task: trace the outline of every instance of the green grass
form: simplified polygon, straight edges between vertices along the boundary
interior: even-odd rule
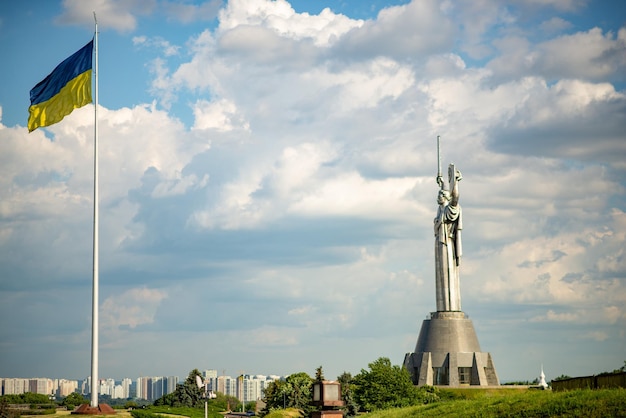
[[[297,409],[293,408],[289,408],[282,410],[283,409],[272,411],[263,418],[302,418],[303,415],[301,411]]]
[[[164,416],[164,417],[171,416],[182,416],[192,418],[204,418],[204,408],[179,407],[159,406],[151,406],[143,410],[152,414]],[[209,405],[207,417],[212,418],[221,418],[224,416],[218,412],[221,412],[210,405]]]
[[[494,417],[530,417],[534,418],[551,417],[578,417],[583,418],[626,417],[626,389],[584,390],[561,392],[530,390],[497,389],[493,390],[468,389],[462,390],[442,390],[448,400],[426,405],[405,408],[391,409],[367,414],[367,418],[447,417],[487,418]]]

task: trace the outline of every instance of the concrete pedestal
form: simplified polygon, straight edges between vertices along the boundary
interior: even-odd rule
[[[499,386],[499,380],[490,353],[482,352],[471,320],[462,311],[453,312],[431,312],[431,318],[424,320],[419,335],[414,352],[405,354],[404,366],[410,373],[415,385],[441,385],[456,387],[468,385],[487,386]]]
[[[91,407],[90,404],[82,404],[75,409],[71,414],[80,415],[114,415],[118,413],[115,410],[107,404],[100,403],[97,407]]]

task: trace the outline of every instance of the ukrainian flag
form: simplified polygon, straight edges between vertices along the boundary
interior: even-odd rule
[[[92,84],[91,80],[92,68],[93,40],[59,64],[49,75],[35,86],[30,92],[31,103],[29,110],[28,128],[30,133],[39,127],[49,126],[60,121],[75,109],[92,102],[91,90]]]

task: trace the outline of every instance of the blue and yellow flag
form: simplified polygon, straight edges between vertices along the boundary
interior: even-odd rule
[[[28,128],[30,133],[39,127],[49,126],[60,121],[75,109],[92,102],[91,89],[92,84],[91,80],[92,68],[93,40],[62,62],[44,79],[35,86],[30,92],[31,103],[29,110]]]

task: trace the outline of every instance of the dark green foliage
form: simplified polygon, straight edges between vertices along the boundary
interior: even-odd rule
[[[153,414],[157,414],[161,418],[166,418],[170,416],[182,416],[192,418],[204,418],[204,407],[200,408],[178,407],[173,407],[163,406],[159,407],[151,406],[145,411],[147,411]],[[209,418],[223,418],[223,414],[214,407],[209,403],[208,410],[208,414],[207,414]]]
[[[130,412],[133,418],[162,418],[161,415],[156,414],[148,410],[140,409],[134,409],[130,411]]]
[[[285,409],[287,406],[287,395],[290,391],[286,382],[282,380],[276,380],[269,383],[266,387],[263,392],[263,400],[266,405],[265,410],[261,413],[264,415],[273,410],[280,409]]]
[[[432,386],[422,386],[417,388],[417,397],[418,403],[424,404],[428,404],[440,401],[442,398],[441,392],[439,388]]]
[[[250,401],[245,404],[245,411],[250,411],[255,412],[257,404],[257,402],[255,401]]]
[[[501,384],[504,386],[524,386],[537,385],[539,382],[539,380],[540,379],[536,378],[532,381],[526,380],[514,381],[503,383]]]
[[[311,408],[312,394],[312,386],[313,380],[305,371],[288,376],[285,381],[290,385],[292,393],[291,394],[291,404],[287,406],[308,412]]]
[[[408,373],[404,368],[396,365],[392,365],[388,358],[381,357],[377,360],[369,364],[369,371],[362,369],[360,373],[354,377],[353,381],[354,399],[363,411],[372,411],[390,408],[411,406],[420,403],[420,395],[417,388],[414,386]]]
[[[123,407],[126,409],[133,408],[137,408],[138,406],[137,402],[129,400],[127,400],[124,405]]]
[[[203,377],[198,369],[194,369],[189,374],[187,378],[183,384],[178,384],[175,391],[160,398],[154,401],[154,406],[196,407],[205,405],[202,397],[203,391],[196,385],[196,376]]]
[[[241,403],[236,397],[217,392],[216,394],[216,398],[210,400],[209,405],[214,407],[222,411],[241,411]]]
[[[47,415],[54,414],[56,411],[57,403],[50,403],[50,400],[47,395],[30,393],[31,392],[17,395],[12,394],[8,395],[0,396],[0,418],[14,418],[18,417],[22,414],[33,415]],[[22,409],[18,410],[9,408],[9,405],[28,405],[28,409]]]
[[[293,408],[302,410],[306,417],[312,410],[311,402],[312,398],[311,389],[313,380],[305,371],[288,376],[285,380],[277,380],[270,383],[264,391],[264,397],[263,399],[266,404],[265,410],[260,413],[264,415],[273,410],[288,408]]]
[[[36,393],[29,392],[21,394],[10,394],[0,397],[4,400],[9,404],[32,404],[30,405],[39,404],[49,404],[50,400],[48,396],[44,394],[38,394]]]
[[[317,382],[321,382],[325,380],[323,373],[323,371],[322,366],[320,366],[316,369],[315,380]]]
[[[83,395],[76,392],[73,392],[67,396],[61,401],[60,405],[65,406],[67,410],[72,411],[75,407],[85,403],[89,403],[89,400],[84,397]]]
[[[355,416],[358,411],[358,406],[354,400],[353,385],[353,378],[349,372],[345,372],[336,378],[341,386],[341,395],[345,405],[342,409],[345,415],[350,416]]]

